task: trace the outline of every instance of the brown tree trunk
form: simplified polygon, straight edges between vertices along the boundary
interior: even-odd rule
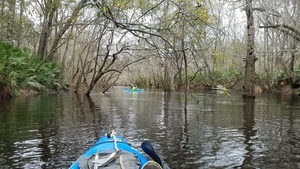
[[[296,57],[295,52],[297,49],[296,50],[297,43],[295,42],[290,42],[292,43],[291,46],[291,56],[289,68],[289,72],[288,74],[289,76],[287,81],[289,85],[292,85],[293,84],[295,64]]]
[[[18,38],[16,39],[17,43],[17,47],[19,48],[22,44],[23,32],[22,28],[23,24],[24,7],[25,2],[23,1],[25,0],[20,0],[19,5],[20,5],[20,9],[19,18],[18,30],[16,34],[16,35]]]
[[[12,1],[8,1],[9,14],[8,15],[8,23],[7,30],[8,28],[7,35],[7,40],[11,42],[13,42],[14,38],[15,28],[16,27],[15,22],[15,17],[16,11],[15,13],[16,5],[16,1],[14,0],[10,0]]]
[[[55,11],[57,10],[57,7],[55,5],[55,0],[52,0],[47,3],[46,1],[45,3],[44,20],[42,26],[41,34],[39,40],[37,55],[41,57],[42,58],[44,58],[47,54],[46,50],[47,50],[48,41],[49,41],[48,39],[51,33],[52,29],[52,25]]]
[[[69,44],[70,42],[69,37],[68,37],[65,48],[63,55],[62,62],[60,64],[60,70],[58,78],[58,83],[61,84],[62,84],[64,72],[65,72],[65,67],[66,63],[67,55],[69,48]]]
[[[254,38],[255,34],[254,23],[253,13],[252,4],[252,0],[246,0],[246,6],[247,26],[247,53],[245,61],[246,61],[245,70],[245,77],[243,89],[243,95],[241,95],[245,98],[254,98],[255,96],[254,88],[255,86],[255,64],[254,45]]]
[[[169,55],[165,58],[164,69],[164,80],[163,84],[165,92],[166,91],[172,91],[170,90],[174,89],[174,79],[172,67],[171,64],[172,66],[172,61],[171,56],[172,58],[173,53]]]
[[[88,58],[91,48],[92,44],[89,44],[84,48],[88,47],[86,54],[85,52],[84,54],[85,48],[82,52],[79,57],[83,57],[81,56],[84,55],[85,57],[83,63],[81,61],[81,69],[77,80],[74,88],[74,93],[77,93],[79,90],[82,80],[84,77],[85,70],[87,66]],[[79,58],[81,59],[83,58]]]
[[[4,29],[4,23],[2,22],[0,22],[0,29],[3,31],[0,31],[0,40],[3,41],[4,39],[5,32]],[[1,3],[0,16],[5,16],[5,2],[2,0]]]
[[[59,31],[55,37],[54,36],[54,40],[51,46],[50,51],[49,60],[53,60],[53,56],[56,51],[58,47],[58,45],[62,37],[65,33],[70,27],[77,18],[80,11],[85,5],[87,2],[87,0],[81,0],[77,5],[73,11],[71,16],[70,17],[66,22],[59,30]]]

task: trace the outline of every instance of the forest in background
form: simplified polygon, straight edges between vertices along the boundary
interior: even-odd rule
[[[21,89],[44,91],[50,89],[55,91],[71,89],[72,93],[83,92],[88,95],[96,88],[105,93],[111,86],[135,84],[141,87],[149,87],[162,88],[167,91],[194,88],[216,88],[221,85],[228,89],[242,90],[248,96],[254,95],[254,92],[271,92],[280,87],[287,91],[299,87],[300,71],[299,56],[300,24],[299,26],[300,0],[255,0],[230,1],[220,0],[95,0],[1,0],[0,5],[0,93],[2,97],[10,97],[17,96]]]

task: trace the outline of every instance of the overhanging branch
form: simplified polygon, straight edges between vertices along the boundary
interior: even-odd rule
[[[132,23],[124,23],[120,21],[119,22],[115,16],[114,16],[113,12],[104,0],[100,1],[98,0],[94,0],[96,6],[102,13],[102,15],[112,22],[113,22],[116,27],[126,30],[136,37],[146,40],[146,42],[150,43],[151,46],[156,46],[148,41],[148,39],[152,37],[157,37],[161,39],[171,48],[176,52],[176,51],[172,44],[166,39],[161,35],[159,34],[162,30],[169,31],[171,30],[167,29],[158,29],[144,24],[131,22]],[[158,7],[161,3],[165,1],[166,0],[161,0],[159,3],[150,9],[148,10],[139,17],[139,19],[143,16],[144,16],[151,10],[153,10]],[[148,37],[144,37],[144,35],[149,35]],[[103,11],[101,11],[101,9],[106,9]]]
[[[300,41],[300,32],[296,29],[295,28],[288,25],[282,24],[278,24],[274,25],[271,25],[259,26],[259,28],[272,28],[277,29],[285,33],[286,33],[294,38],[295,40]]]

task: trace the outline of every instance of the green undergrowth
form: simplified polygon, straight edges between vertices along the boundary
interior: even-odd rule
[[[23,48],[17,48],[10,44],[2,42],[0,42],[0,97],[4,97],[7,98],[19,96],[21,89],[29,90],[33,90],[39,92],[43,92],[54,89],[58,86],[61,86],[58,83],[59,67],[57,64],[50,62],[42,62],[41,58],[37,56],[32,54],[30,50]]]

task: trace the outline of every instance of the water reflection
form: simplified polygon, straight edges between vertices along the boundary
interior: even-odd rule
[[[0,100],[0,168],[66,168],[104,133],[114,129],[123,136],[138,149],[142,140],[150,140],[167,163],[174,169],[209,168],[300,168],[300,112],[299,98],[294,96],[272,95],[259,96],[254,100],[243,99],[239,94],[228,97],[212,92],[195,92],[186,94],[179,92],[146,91],[134,93],[117,88],[106,94],[95,93],[90,96],[75,94],[45,95],[5,100]]]
[[[287,135],[288,139],[287,142],[291,145],[289,153],[292,154],[289,159],[290,161],[298,163],[298,165],[293,166],[299,168],[300,158],[300,137],[298,131],[299,133],[299,126],[297,125],[297,121],[299,124],[299,117],[297,120],[297,114],[299,110],[295,109],[299,104],[299,102],[298,97],[294,96],[285,96],[282,100],[287,103],[288,107],[287,106],[288,119],[289,123],[287,131]]]
[[[254,129],[255,122],[254,117],[254,111],[255,103],[255,99],[248,98],[244,98],[243,101],[243,107],[244,125],[244,131],[245,139],[244,143],[246,144],[245,150],[248,151],[245,153],[243,163],[241,167],[244,168],[255,168],[252,162],[253,156],[252,152],[255,150],[252,147],[253,143],[252,140],[255,139],[256,134],[257,130]]]

